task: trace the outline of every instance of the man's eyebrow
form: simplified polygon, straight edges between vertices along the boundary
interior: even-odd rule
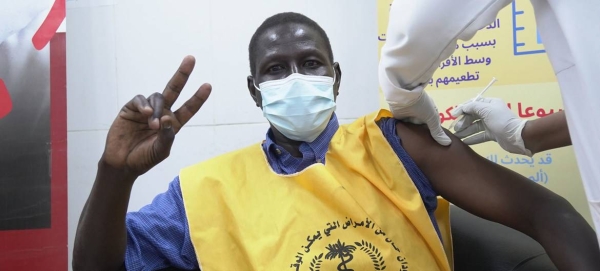
[[[306,57],[310,55],[315,55],[324,59],[327,59],[327,55],[325,50],[322,50],[318,48],[312,47],[313,48],[308,48],[304,50],[303,50],[298,54],[302,57]]]
[[[327,55],[324,50],[318,48],[312,47],[307,46],[298,52],[295,56],[303,58],[309,56],[314,55],[325,60],[327,59]],[[259,67],[266,63],[271,62],[280,57],[287,55],[279,50],[273,49],[266,49],[267,51],[263,57],[259,61]]]
[[[260,62],[263,63],[272,61],[274,59],[278,58],[282,55],[284,55],[278,50],[271,50],[267,49],[266,52],[262,58],[260,58]]]

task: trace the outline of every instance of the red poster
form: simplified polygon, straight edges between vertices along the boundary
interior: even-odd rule
[[[0,5],[0,271],[8,270],[29,271],[49,270],[64,271],[68,269],[67,226],[67,150],[66,109],[66,44],[64,27],[65,13],[65,0],[21,0],[17,1],[3,1]]]

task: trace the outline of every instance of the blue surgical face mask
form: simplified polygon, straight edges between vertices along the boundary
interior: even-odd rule
[[[315,76],[295,73],[283,79],[264,82],[259,85],[260,87],[255,86],[261,93],[263,114],[270,123],[280,132],[288,138],[296,141],[311,142],[315,140],[323,131],[326,127],[336,107],[333,89],[335,78],[323,76]]]

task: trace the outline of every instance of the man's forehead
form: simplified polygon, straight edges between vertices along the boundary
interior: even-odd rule
[[[292,23],[275,26],[268,29],[258,38],[258,49],[267,50],[288,45],[294,43],[300,43],[308,45],[319,46],[323,41],[317,31],[306,25],[294,23]]]

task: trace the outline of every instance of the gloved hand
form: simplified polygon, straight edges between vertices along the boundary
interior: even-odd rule
[[[428,127],[433,138],[440,144],[444,146],[447,146],[451,144],[451,139],[447,136],[442,128],[438,110],[437,109],[433,100],[429,97],[425,91],[423,91],[418,99],[413,103],[409,105],[401,105],[392,101],[387,101],[394,118],[407,122],[417,124],[421,124],[425,123]]]
[[[463,142],[469,145],[477,144],[489,141],[495,141],[505,150],[511,153],[533,156],[531,151],[525,148],[524,142],[522,136],[522,131],[527,121],[519,118],[509,109],[503,100],[496,98],[481,98],[476,101],[468,102],[457,107],[450,113],[455,117],[465,113],[465,117],[456,124],[455,129],[455,135],[463,140]]]

